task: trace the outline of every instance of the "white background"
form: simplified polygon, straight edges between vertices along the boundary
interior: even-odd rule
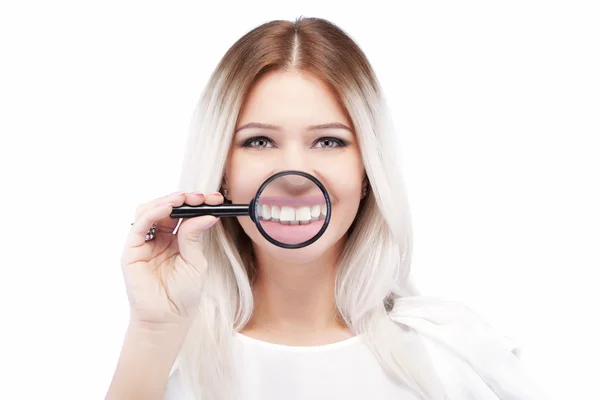
[[[415,233],[414,273],[422,293],[449,296],[466,303],[524,345],[524,359],[531,375],[558,399],[598,398],[598,281],[600,230],[600,147],[599,12],[594,2],[569,1],[427,2],[384,2],[338,3],[305,1],[293,6],[257,2],[125,1],[3,2],[0,8],[0,157],[2,176],[1,288],[1,399],[102,399],[113,373],[128,316],[118,257],[136,204],[176,190],[187,127],[197,99],[212,70],[229,46],[248,30],[271,19],[292,19],[301,15],[326,17],[347,31],[366,52],[386,91],[399,133]]]

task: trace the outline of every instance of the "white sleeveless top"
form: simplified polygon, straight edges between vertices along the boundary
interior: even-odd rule
[[[392,320],[410,329],[398,341],[408,353],[412,365],[421,365],[421,372],[428,376],[428,389],[433,390],[435,397],[447,400],[546,400],[547,396],[529,380],[522,367],[513,341],[493,330],[481,317],[462,305],[433,298],[417,296],[401,298],[389,315]],[[336,343],[319,346],[290,346],[268,343],[234,332],[233,351],[240,392],[239,400],[393,400],[421,400],[415,393],[387,375],[374,355],[364,342],[361,335]],[[176,365],[172,370],[163,400],[198,400],[185,385]]]

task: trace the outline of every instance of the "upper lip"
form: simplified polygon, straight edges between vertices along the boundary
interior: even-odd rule
[[[314,195],[310,196],[293,197],[285,196],[260,196],[258,203],[261,205],[269,205],[288,206],[295,207],[306,206],[321,205],[326,203],[325,199],[323,195]]]

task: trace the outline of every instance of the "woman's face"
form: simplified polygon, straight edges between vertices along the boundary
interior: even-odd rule
[[[342,244],[347,231],[355,217],[360,203],[364,177],[362,158],[349,120],[343,108],[332,91],[323,83],[310,74],[286,71],[276,71],[265,74],[257,81],[248,96],[241,112],[227,162],[224,187],[228,189],[228,199],[235,203],[248,203],[255,195],[262,182],[276,172],[287,170],[300,170],[313,175],[321,181],[327,190],[331,200],[330,223],[324,234],[315,242],[301,249],[283,249],[272,244],[263,237],[249,217],[238,217],[240,224],[252,241],[257,252],[266,253],[282,261],[294,263],[303,263],[312,261],[329,251],[337,251]],[[295,196],[306,199],[307,204],[288,203],[288,208],[313,207],[322,201],[311,201],[315,194],[321,193],[315,186],[303,184],[293,175],[280,180],[281,185],[270,194],[275,198]],[[286,232],[299,227],[277,222],[270,222],[272,232],[286,236]]]

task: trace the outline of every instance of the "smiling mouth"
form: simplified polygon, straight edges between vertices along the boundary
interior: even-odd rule
[[[258,211],[259,220],[266,221],[276,222],[282,225],[307,225],[313,222],[325,220],[327,213],[327,207],[325,203],[321,204],[292,206],[290,205],[266,204],[259,204]]]

